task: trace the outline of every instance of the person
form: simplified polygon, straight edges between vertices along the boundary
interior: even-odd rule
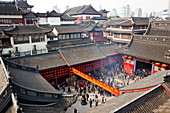
[[[74,109],[74,113],[77,113],[77,109],[75,107]]]
[[[90,98],[89,104],[90,102],[90,107],[92,107],[92,99]]]
[[[63,92],[65,92],[65,85],[63,85]]]
[[[71,89],[69,85],[68,88],[68,92],[71,92]]]
[[[102,103],[104,103],[104,94],[102,97]]]
[[[98,97],[96,97],[96,106],[98,106]]]
[[[88,92],[86,95],[87,99],[88,102],[89,95]]]
[[[95,99],[95,95],[93,95],[93,102]]]

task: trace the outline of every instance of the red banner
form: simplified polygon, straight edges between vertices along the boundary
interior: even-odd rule
[[[124,71],[129,72],[129,73],[133,72],[133,69],[134,65],[129,63],[124,62]]]
[[[159,71],[153,70],[153,74],[157,73]]]
[[[72,68],[73,73],[74,73],[89,81],[103,88],[113,94],[117,96],[121,95],[120,94],[120,91],[115,88],[112,87],[106,84],[104,84],[104,83],[97,80],[81,72],[74,68]]]
[[[156,86],[153,86],[151,87],[138,89],[128,90],[119,90],[123,93],[126,93],[137,92],[150,90]]]

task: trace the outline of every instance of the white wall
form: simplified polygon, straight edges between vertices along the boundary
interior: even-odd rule
[[[0,18],[22,18],[22,15],[0,15]]]
[[[47,52],[48,52],[47,49],[46,45],[47,47],[47,35],[45,35],[45,41],[38,42],[32,43],[28,43],[18,44],[14,44],[13,39],[13,37],[11,37],[11,44],[13,48],[13,50],[11,51],[16,52],[15,48],[18,47],[18,51],[20,52],[24,52],[31,51],[31,56],[32,54],[32,50],[34,49],[34,45],[36,45],[36,49],[39,50],[45,49],[46,51]],[[31,36],[29,36],[29,41],[31,38]],[[30,40],[29,42],[31,42]]]
[[[12,47],[10,48],[4,48],[2,52],[2,54],[6,54],[9,53],[10,50],[12,53],[13,49]]]
[[[60,25],[61,24],[60,19],[60,17],[48,17],[48,23],[51,25]]]
[[[61,24],[74,24],[74,21],[61,21]]]
[[[47,23],[47,18],[43,17],[45,18],[38,18],[38,24],[47,24],[48,22]]]
[[[83,17],[83,19],[86,19],[86,16],[89,16],[90,18],[95,17],[100,17],[100,15],[76,15],[71,17]]]

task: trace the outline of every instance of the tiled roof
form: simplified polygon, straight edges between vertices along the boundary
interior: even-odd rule
[[[86,9],[90,8],[94,8],[90,5],[84,5],[82,6],[74,7],[69,9],[64,12],[65,14],[69,14],[70,16],[74,15],[85,14],[100,15],[101,15],[98,11],[94,10],[95,11],[86,11]]]
[[[78,25],[70,25],[66,26],[52,26],[55,27],[55,28],[59,34],[73,33],[79,33],[83,32],[83,27],[82,27]]]
[[[98,47],[94,44],[86,44],[82,45],[77,45],[66,47],[60,48],[60,51],[66,60],[70,65],[74,65],[96,60],[106,58],[106,56],[113,55],[115,55],[116,54],[114,50],[116,48],[115,45],[111,44],[105,45],[99,45]],[[67,65],[66,64],[59,53],[60,52],[52,52],[54,53],[49,53],[38,55],[34,55],[30,56],[13,58],[9,59],[10,60],[15,63],[35,68],[38,64],[39,66],[39,70],[41,70],[53,68],[63,66]]]
[[[62,47],[77,45],[85,44],[94,43],[94,41],[89,38],[80,38],[82,39],[78,38],[80,39],[76,39],[62,40],[52,41],[48,41],[47,46],[52,48],[53,47],[59,47],[57,48]]]
[[[115,51],[115,49],[116,49],[119,47],[115,44],[106,44],[102,45],[98,45],[99,50],[104,54],[104,55],[109,56],[117,54]]]
[[[84,23],[79,25],[82,26],[84,32],[87,32],[92,31],[97,24],[95,23]]]
[[[17,1],[17,6],[23,8],[31,8],[34,7],[30,5],[26,2],[28,1],[20,0],[22,1]]]
[[[36,17],[47,17],[47,13],[35,13]]]
[[[47,13],[48,17],[59,17],[63,15],[63,13],[58,13],[54,10],[52,10],[52,11]]]
[[[77,17],[72,17],[66,14],[65,14],[60,17],[61,19],[61,21],[73,21],[77,19]]]
[[[147,35],[143,36],[143,35],[140,36],[139,34],[138,36],[136,35],[135,37],[127,47],[119,49],[118,52],[120,53],[129,55],[144,59],[156,61],[165,63],[170,64],[170,56],[169,58],[170,52],[170,38],[160,37],[155,37]]]
[[[26,18],[35,18],[36,16],[34,12],[30,11],[31,12],[23,16]]]
[[[103,13],[108,13],[110,11],[108,11],[104,9],[103,9],[98,12]]]
[[[39,66],[39,70],[42,70],[52,68],[63,66],[67,65],[66,64],[58,52],[53,52],[55,53],[50,53],[38,55],[36,55],[25,57],[21,57],[10,59],[12,61],[18,64],[27,65],[25,66],[33,67],[33,68],[37,66],[38,64]]]
[[[148,98],[153,98],[150,96],[147,97],[147,95],[150,95],[148,94],[156,89],[153,89],[153,90],[137,92],[130,93],[126,93],[124,94],[107,101],[106,102],[105,104],[99,105],[97,108],[93,109],[89,110],[91,111],[87,111],[87,113],[98,113],[96,112],[105,113],[116,112],[121,109],[125,108],[126,106],[130,106],[132,104],[136,102],[137,104],[138,102],[138,104],[143,102],[144,101],[139,101],[140,98],[144,97],[144,96]],[[158,73],[148,76],[150,77],[143,78],[143,79],[126,86],[123,88],[119,90],[125,89],[129,89],[133,88],[138,89],[136,88],[146,87],[152,85],[153,85],[157,83],[160,84],[158,83],[162,83],[163,79],[164,74],[165,76],[166,71],[162,71],[160,72],[156,72]],[[132,105],[130,109],[134,109],[132,108],[136,106],[136,105],[135,103],[133,107]],[[155,94],[159,96],[159,92],[158,94]],[[148,108],[144,108],[142,109],[146,109]],[[155,81],[156,83],[155,82],[154,84],[154,79]],[[159,99],[161,99],[160,97]]]
[[[107,20],[107,17],[94,17],[91,19],[96,20]]]
[[[169,36],[170,38],[170,30],[168,26],[168,28],[164,27],[163,28],[157,27],[151,27],[147,34],[149,35],[162,36]]]
[[[39,27],[36,25],[27,25],[25,26],[19,25],[17,26],[13,26],[13,28],[6,30],[8,29],[3,29],[3,32],[7,35],[13,35],[28,34],[33,34],[42,33],[46,33],[51,32],[52,29],[50,28],[43,28]]]
[[[107,21],[103,24],[108,25],[112,25],[125,26],[132,26],[134,24],[131,19],[132,18],[114,18],[114,19]]]
[[[24,13],[22,11],[16,8],[15,2],[0,2],[0,14],[3,15],[21,15]]]
[[[132,17],[132,19],[135,25],[148,25],[149,23],[149,18],[141,17]]]
[[[40,75],[38,71],[37,72],[31,71],[29,71],[13,67],[9,66],[8,67],[9,71],[11,76],[12,76],[13,79],[12,79],[14,83],[23,87],[29,89],[36,91],[44,92],[53,93],[57,93],[57,90],[53,87]]]
[[[96,60],[105,58],[105,55],[97,48],[98,47],[94,45],[96,44],[90,44],[92,45],[87,45],[77,46],[66,48],[61,48],[61,52],[68,63],[69,65],[73,65],[87,62],[91,61],[95,61]]]

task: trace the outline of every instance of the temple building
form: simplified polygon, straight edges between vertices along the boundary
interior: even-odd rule
[[[90,42],[94,41],[94,43],[103,44],[107,43],[107,38],[103,36],[103,31],[106,29],[103,27],[97,25],[99,24],[91,23],[84,23],[82,24],[67,25],[53,26],[47,26],[54,29],[53,30],[51,34],[50,32],[48,35],[48,44],[52,44],[54,48],[54,45],[56,45],[56,47],[60,45],[62,46],[63,44],[61,43],[69,43],[71,46],[73,42],[73,45],[80,43],[84,43]],[[82,39],[81,42],[80,41],[79,39]],[[77,39],[77,43],[76,41]]]
[[[126,47],[120,48],[118,49],[118,53],[124,54],[124,70],[130,73],[132,73],[136,72],[137,69],[142,69],[140,68],[146,69],[150,69],[148,70],[152,73],[151,74],[155,73],[159,71],[162,71],[170,69],[170,37],[168,24],[164,25],[156,24],[160,22],[156,21],[153,21],[149,26],[145,35],[134,35],[133,38],[130,43]]]
[[[35,17],[30,14],[31,12],[31,10],[33,6],[31,6],[26,2],[28,1],[22,0],[18,1],[14,1],[12,2],[6,1],[0,1],[0,26],[3,26],[15,24],[19,24],[23,25],[28,24],[34,24],[36,20]],[[33,22],[29,23],[31,22],[27,22],[31,20]]]
[[[16,26],[14,26],[7,28],[9,29],[2,29],[2,37],[3,35],[1,42],[2,46],[8,45],[8,47],[6,48],[1,47],[2,52],[2,56],[4,54],[11,54],[9,55],[13,57],[18,56],[25,56],[29,55],[40,54],[48,52],[46,45],[47,45],[47,33],[51,32],[53,30],[48,28],[43,28],[39,27],[36,25],[25,25],[27,26],[18,25]]]
[[[114,50],[118,47],[114,44],[108,44],[100,45],[92,44],[88,43],[90,44],[72,45],[59,48],[56,52],[52,52],[44,54],[31,56],[16,58],[9,59],[13,62],[31,67],[36,67],[38,64],[39,69],[39,73],[50,83],[57,80],[57,84],[62,82],[66,80],[65,79],[73,75],[76,75],[72,72],[71,68],[75,68],[85,73],[92,72],[95,70],[100,69],[103,67],[107,67],[114,66],[118,63],[122,63],[122,55],[117,54]]]
[[[115,18],[111,20],[107,21],[104,24],[103,22],[103,26],[107,27],[106,31],[105,29],[105,34],[103,35],[107,36],[107,39],[112,43],[117,43],[119,46],[128,44],[130,41],[132,37],[132,34],[141,34],[141,35],[145,33],[147,29],[149,22],[149,18],[132,17],[130,18]]]
[[[75,103],[78,97],[78,95],[73,91],[70,93],[65,94],[58,90],[57,90],[42,77],[36,69],[37,68],[33,68],[17,64],[7,60],[0,57],[0,83],[1,81],[0,88],[0,112],[3,113],[7,112],[14,113],[22,113],[20,112],[28,113],[32,112],[36,113],[40,113],[45,112],[43,113],[55,112],[59,113],[63,112],[70,106]]]
[[[100,17],[102,14],[97,11],[90,5],[82,5],[84,6],[80,6],[67,9],[64,13],[72,17],[78,17],[77,21],[76,19],[75,22],[78,23],[85,22],[92,19],[94,17]]]
[[[58,13],[54,10],[50,11],[52,12],[40,13],[35,13],[37,20],[37,24],[42,25],[40,26],[51,25],[57,25],[70,24],[74,24],[74,22],[77,18],[76,17],[72,17],[63,13]]]
[[[103,9],[98,12],[102,14],[101,15],[100,17],[93,17],[92,20],[94,20],[96,24],[97,23],[102,23],[106,21],[107,21],[107,13],[110,11],[107,11],[104,9]]]

